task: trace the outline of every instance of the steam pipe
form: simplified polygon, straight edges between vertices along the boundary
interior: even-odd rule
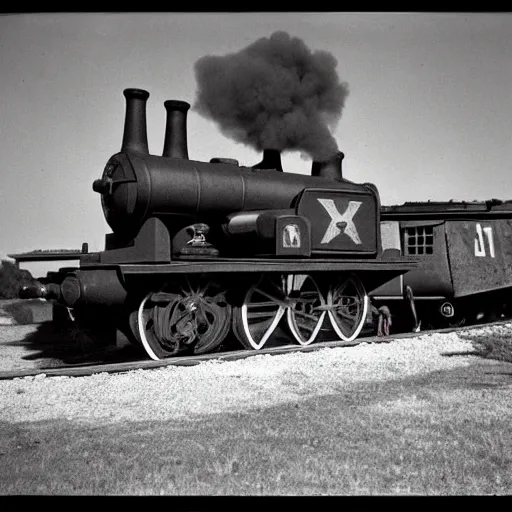
[[[311,175],[335,180],[342,181],[343,180],[342,171],[342,161],[345,156],[343,152],[339,151],[327,160],[323,161],[313,161],[311,171]]]
[[[186,127],[187,114],[190,104],[184,101],[176,100],[168,100],[164,102],[167,113],[165,137],[164,138],[164,146],[162,156],[175,158],[188,159],[187,126]]]
[[[283,172],[281,161],[281,154],[279,150],[275,149],[264,149],[263,153],[263,157],[262,161],[251,167],[254,169],[274,169],[278,171]]]
[[[126,101],[126,111],[122,145],[121,152],[135,153],[145,155],[149,155],[147,135],[146,110],[146,103],[150,93],[141,89],[134,89],[130,88],[123,91]]]

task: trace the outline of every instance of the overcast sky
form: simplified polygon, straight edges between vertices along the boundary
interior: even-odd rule
[[[351,181],[376,183],[383,204],[400,204],[406,201],[512,199],[512,15],[508,13],[261,13],[204,14],[198,13],[68,14],[15,14],[0,16],[0,255],[37,249],[78,248],[87,241],[91,250],[103,250],[105,234],[110,230],[103,217],[99,195],[92,191],[92,182],[100,176],[107,159],[121,148],[125,102],[122,91],[129,86],[150,91],[147,109],[149,152],[162,154],[166,99],[179,99],[194,104],[197,89],[193,64],[204,55],[224,55],[238,51],[255,41],[280,29],[302,39],[311,50],[327,50],[336,58],[339,79],[348,83],[350,91],[341,120],[333,134],[345,155],[343,175]],[[188,117],[189,158],[208,162],[214,155],[235,158],[243,165],[252,165],[262,158],[257,152],[223,136],[214,122],[202,117],[192,107]],[[296,152],[283,155],[284,171],[309,173],[311,164]]]

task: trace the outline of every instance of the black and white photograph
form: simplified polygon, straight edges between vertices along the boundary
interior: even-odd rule
[[[512,163],[512,12],[358,11],[114,12],[6,12],[0,20],[0,496],[167,496],[195,509],[216,503],[209,498],[504,496],[512,494]]]

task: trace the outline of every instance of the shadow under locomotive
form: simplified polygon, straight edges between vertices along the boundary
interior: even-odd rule
[[[64,268],[49,274],[41,285],[22,291],[27,296],[43,297],[66,306],[77,326],[110,344],[121,336],[140,347],[155,361],[176,355],[209,353],[234,344],[255,351],[282,338],[304,346],[331,337],[335,340],[352,341],[360,335],[369,312],[368,292],[417,267],[416,258],[382,250],[380,223],[381,208],[378,190],[372,183],[357,184],[343,178],[341,165],[344,153],[338,152],[325,161],[313,161],[310,175],[283,172],[279,150],[265,148],[262,161],[251,167],[240,166],[236,160],[216,157],[205,163],[188,158],[186,119],[189,103],[175,100],[166,101],[167,120],[162,157],[149,154],[146,125],[146,102],[150,93],[139,89],[127,89],[125,123],[121,151],[109,158],[101,178],[93,182],[93,190],[100,194],[103,211],[112,232],[106,235],[104,251],[82,254],[79,268]]]
[[[142,346],[131,343],[121,333],[117,333],[117,344],[107,343],[108,337],[97,333],[106,333],[113,327],[111,322],[96,324],[95,328],[91,331],[89,326],[78,327],[76,323],[69,320],[64,322],[60,321],[56,322],[46,322],[37,324],[34,330],[16,342],[10,342],[10,346],[19,346],[27,350],[27,355],[20,355],[21,360],[36,362],[38,370],[72,367],[82,367],[102,365],[107,364],[137,362],[148,357]],[[286,330],[278,326],[270,339],[265,345],[265,349],[286,346],[290,346],[290,339]],[[211,354],[223,354],[240,351],[241,347],[237,339],[230,333],[223,341]],[[194,355],[194,349],[181,351],[180,356]],[[320,336],[318,340],[334,341],[336,337]]]
[[[16,346],[21,347],[27,351],[19,355],[19,360],[31,361],[35,363],[38,369],[60,368],[68,366],[82,366],[112,363],[123,361],[135,361],[140,360],[143,354],[142,350],[132,345],[116,346],[112,345],[106,346],[94,339],[88,338],[87,333],[77,329],[74,325],[67,328],[58,328],[50,322],[38,324],[35,329],[18,341],[8,343],[11,347]]]

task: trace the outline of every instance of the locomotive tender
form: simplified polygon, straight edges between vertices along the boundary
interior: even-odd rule
[[[418,329],[421,321],[424,326],[438,327],[498,319],[503,315],[510,315],[510,294],[512,287],[512,202],[493,199],[488,201],[408,202],[401,205],[381,207],[381,233],[383,247],[396,253],[418,257],[419,265],[417,269],[398,277],[371,291],[369,295],[375,305],[387,304],[403,330]]]
[[[81,325],[109,334],[122,333],[131,341],[141,345],[153,360],[186,353],[199,354],[217,350],[230,333],[247,349],[258,350],[275,337],[279,325],[297,344],[308,345],[327,329],[335,339],[351,341],[358,336],[368,315],[368,292],[418,266],[414,257],[397,256],[381,247],[379,194],[374,184],[357,184],[342,178],[341,151],[325,161],[313,161],[310,176],[282,171],[279,151],[272,148],[263,151],[263,161],[248,168],[229,158],[213,158],[208,163],[188,159],[186,118],[190,104],[172,99],[164,102],[167,113],[163,156],[149,155],[146,126],[146,103],[150,93],[140,89],[126,89],[125,123],[121,151],[109,158],[101,178],[93,182],[93,190],[100,194],[105,218],[113,232],[106,235],[105,250],[81,255],[79,268],[63,268],[49,275],[37,294],[67,306]]]

